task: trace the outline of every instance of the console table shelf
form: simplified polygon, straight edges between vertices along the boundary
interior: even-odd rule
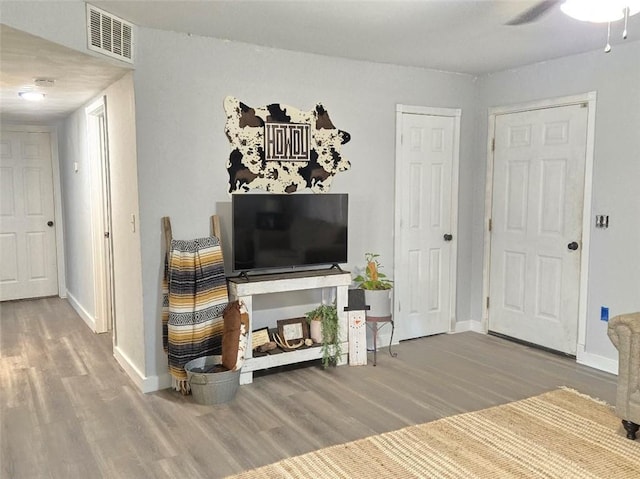
[[[239,300],[243,302],[249,314],[250,325],[249,330],[248,344],[251,345],[251,335],[253,319],[253,297],[257,295],[288,292],[313,289],[336,288],[336,303],[340,328],[340,336],[343,340],[343,351],[348,351],[347,330],[347,315],[344,310],[348,301],[348,288],[351,283],[351,276],[349,272],[333,270],[324,270],[277,274],[228,278],[228,285],[230,300]],[[245,360],[240,377],[240,384],[252,383],[254,371],[322,358],[321,348],[314,347],[272,355],[253,357],[250,345],[245,353]],[[344,353],[338,364],[346,364],[348,354]]]

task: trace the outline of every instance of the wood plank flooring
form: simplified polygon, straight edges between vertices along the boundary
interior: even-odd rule
[[[251,385],[242,386],[232,403],[204,407],[170,390],[145,395],[141,394],[113,359],[110,335],[93,335],[64,299],[48,298],[0,303],[0,478],[219,478],[294,455],[466,411],[481,409],[534,395],[565,385],[614,404],[616,376],[578,365],[574,361],[494,337],[472,333],[433,336],[404,342],[395,348],[399,356],[394,360],[381,348],[377,366],[345,367],[324,370],[316,365],[257,377]]]

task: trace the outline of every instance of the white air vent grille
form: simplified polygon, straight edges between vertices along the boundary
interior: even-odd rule
[[[91,5],[87,4],[87,15],[88,49],[131,63],[133,63],[133,24],[97,8]]]

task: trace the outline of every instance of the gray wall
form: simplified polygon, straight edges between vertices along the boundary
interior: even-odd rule
[[[74,1],[9,1],[0,1],[2,23],[77,50],[88,52],[86,48],[86,7],[84,2]]]
[[[112,222],[111,231],[113,254],[113,262],[116,334],[115,343],[116,355],[121,363],[126,363],[135,368],[135,375],[141,380],[146,379],[145,354],[141,346],[144,342],[141,258],[138,197],[137,183],[138,184],[136,153],[135,104],[133,74],[129,73],[105,90],[108,130]],[[145,385],[144,389],[153,388],[152,385]]]
[[[251,106],[280,102],[308,110],[321,101],[327,109],[334,124],[352,135],[351,142],[342,147],[342,154],[353,163],[350,171],[336,175],[331,191],[350,195],[349,267],[362,266],[366,250],[381,253],[387,273],[393,271],[395,104],[462,108],[462,140],[460,164],[460,245],[458,318],[469,320],[470,231],[473,149],[471,143],[476,137],[474,119],[476,87],[472,76],[353,61],[265,48],[176,33],[139,28],[135,78],[140,208],[141,216],[145,327],[148,374],[162,374],[166,369],[166,359],[161,347],[159,292],[162,268],[162,245],[161,216],[171,216],[174,236],[186,239],[208,234],[208,217],[216,212],[216,203],[229,203],[226,164],[231,147],[224,134],[225,115],[222,105],[225,96],[232,95]]]
[[[105,97],[108,128],[112,221],[111,234],[114,257],[114,287],[116,331],[116,355],[122,358],[134,368],[134,372],[141,382],[145,375],[141,272],[135,129],[135,108],[132,73],[129,73],[109,87],[100,95]],[[92,246],[92,193],[91,174],[92,168],[100,168],[100,165],[91,165],[88,153],[87,124],[85,109],[93,100],[58,124],[59,148],[59,159],[62,183],[65,237],[65,250],[68,292],[74,302],[85,311],[90,320],[94,320],[97,313],[94,291],[94,266]],[[78,172],[74,171],[74,163],[78,163]],[[135,232],[131,221],[135,215]]]
[[[336,176],[332,191],[350,193],[351,203],[350,267],[361,266],[364,251],[381,252],[387,272],[393,271],[393,223],[395,104],[462,108],[457,321],[481,320],[483,232],[487,118],[487,107],[597,90],[598,94],[593,212],[611,215],[611,229],[592,232],[587,351],[613,360],[616,356],[604,333],[606,325],[598,320],[599,305],[609,305],[612,314],[638,309],[640,277],[638,202],[640,129],[640,61],[638,44],[617,45],[609,56],[598,51],[474,79],[469,76],[322,57],[141,28],[138,32],[134,79],[142,253],[143,321],[144,341],[136,346],[146,357],[134,360],[147,376],[164,375],[167,361],[161,347],[159,314],[162,261],[160,217],[172,216],[175,236],[186,238],[207,234],[209,215],[228,211],[226,162],[230,147],[224,135],[223,97],[231,94],[254,106],[280,101],[301,108],[312,108],[317,101],[325,104],[335,125],[352,133],[352,141],[343,147],[343,155],[353,163],[351,171]],[[84,4],[80,2],[2,2],[2,23],[85,52]],[[66,149],[74,147],[75,133],[68,131]],[[71,205],[75,192],[70,191],[67,200]],[[129,317],[134,324],[141,319]]]
[[[153,388],[154,380],[146,381],[144,329],[140,251],[139,223],[133,233],[130,223],[132,213],[139,222],[137,190],[137,174],[135,132],[135,106],[132,75],[128,75],[102,92],[107,98],[107,109],[112,180],[113,246],[116,257],[115,265],[116,328],[118,332],[114,351],[119,361],[141,388]],[[96,311],[94,292],[93,263],[91,236],[90,169],[88,164],[86,119],[83,107],[58,124],[59,157],[62,186],[66,253],[68,291],[90,319],[95,317]],[[87,50],[85,21],[86,7],[84,2],[2,2],[2,23],[119,65],[123,63]],[[73,162],[78,162],[78,173],[73,172]]]
[[[91,319],[95,318],[96,310],[94,291],[93,261],[91,227],[91,169],[87,152],[87,124],[83,109],[69,116],[65,121],[59,123],[58,128],[59,160],[62,189],[62,204],[64,215],[66,282],[69,298],[82,308]],[[74,163],[78,163],[78,171],[74,172]]]
[[[617,354],[606,334],[607,323],[600,320],[600,305],[609,306],[611,316],[640,309],[640,136],[640,42],[615,45],[611,53],[605,54],[600,50],[485,76],[479,79],[478,157],[474,195],[473,232],[475,238],[482,238],[484,211],[484,181],[486,154],[483,150],[486,140],[488,108],[593,91],[597,92],[592,213],[610,215],[610,226],[607,230],[595,229],[595,218],[591,218],[591,247],[588,253],[590,259],[586,340],[585,349],[591,355],[617,360]],[[477,289],[482,283],[482,241],[473,243],[473,318],[481,318],[481,291]]]

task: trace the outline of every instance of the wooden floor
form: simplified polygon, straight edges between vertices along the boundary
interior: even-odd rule
[[[400,343],[396,360],[381,349],[377,366],[343,367],[326,370],[314,366],[262,376],[249,385],[242,386],[232,403],[215,406],[200,406],[170,390],[145,395],[140,393],[113,359],[110,335],[92,334],[66,301],[56,298],[10,302],[0,304],[0,478],[217,478],[324,447],[462,412],[484,408],[531,396],[566,385],[613,404],[615,397],[615,376],[577,365],[575,361],[489,336],[472,333],[436,336]]]

